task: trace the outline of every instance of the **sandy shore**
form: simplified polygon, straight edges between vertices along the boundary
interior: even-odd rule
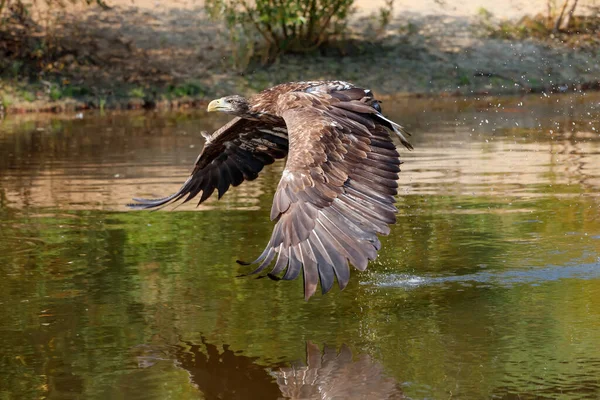
[[[600,53],[554,43],[526,40],[512,41],[486,38],[477,31],[478,12],[483,7],[499,18],[513,18],[545,11],[545,1],[485,1],[481,0],[447,1],[442,6],[431,0],[418,2],[396,1],[394,19],[385,31],[372,36],[363,36],[359,51],[353,47],[307,56],[284,55],[268,65],[254,64],[243,70],[232,63],[232,53],[244,48],[229,45],[224,27],[207,19],[202,0],[155,1],[151,0],[112,0],[108,11],[94,7],[81,7],[64,12],[54,33],[67,54],[56,63],[61,67],[61,79],[34,84],[30,82],[13,82],[14,90],[4,81],[3,104],[10,110],[38,110],[95,107],[169,107],[201,103],[205,100],[230,93],[252,93],[282,81],[317,79],[347,79],[371,88],[379,94],[434,95],[469,95],[485,93],[497,94],[547,90],[558,91],[594,88],[600,85]],[[383,0],[374,1],[358,0],[353,25],[355,32],[377,32],[376,20],[370,16],[384,4]],[[52,90],[58,91],[53,102],[48,99]]]
[[[412,1],[396,0],[394,5],[395,13],[398,17],[407,16],[447,15],[456,17],[460,16],[465,17],[477,15],[480,9],[484,8],[500,18],[516,18],[526,15],[532,15],[546,11],[547,0],[499,0],[449,0],[442,2],[431,0]],[[140,8],[155,13],[163,11],[167,8],[172,9],[182,9],[193,10],[204,6],[204,0],[172,0],[168,1],[144,0],[111,0],[106,2],[112,6],[128,8]],[[385,0],[355,0],[355,6],[360,14],[369,14],[385,6]]]

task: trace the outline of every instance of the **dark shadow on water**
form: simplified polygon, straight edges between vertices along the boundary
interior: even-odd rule
[[[289,363],[285,362],[261,362],[258,357],[248,357],[240,351],[234,351],[229,345],[217,346],[209,342],[203,337],[200,344],[189,341],[183,341],[173,346],[140,345],[135,348],[139,368],[150,368],[160,361],[171,360],[177,368],[182,368],[189,373],[191,383],[203,393],[205,399],[320,399],[324,398],[355,399],[404,399],[400,385],[385,374],[383,366],[366,354],[354,355],[348,346],[343,345],[339,348],[326,345],[322,347],[310,342],[306,342],[306,360]]]
[[[174,354],[178,366],[188,371],[190,375],[190,379],[204,395],[206,399],[271,399],[278,398],[280,393],[277,385],[265,367],[257,363],[258,357],[249,357],[233,351],[229,345],[223,345],[222,351],[215,345],[207,342],[203,337],[200,345],[192,342],[183,342],[185,345],[177,345]]]

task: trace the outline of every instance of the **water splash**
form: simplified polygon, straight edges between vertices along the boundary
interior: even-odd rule
[[[479,284],[490,284],[502,287],[511,287],[516,285],[527,284],[533,285],[565,279],[576,279],[587,280],[600,279],[600,262],[593,263],[561,266],[553,265],[541,268],[532,268],[521,270],[493,271],[483,271],[471,274],[446,276],[420,276],[408,274],[400,274],[380,275],[370,282],[364,283],[380,287],[395,287],[409,289],[413,289],[418,287],[450,283]]]

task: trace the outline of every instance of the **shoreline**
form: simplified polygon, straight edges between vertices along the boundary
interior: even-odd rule
[[[101,107],[98,101],[92,100],[83,101],[75,98],[69,98],[64,100],[52,101],[37,100],[33,102],[19,102],[7,108],[0,105],[0,116],[20,114],[54,114],[87,111],[129,111],[152,110],[162,111],[173,110],[200,109],[205,108],[210,101],[217,97],[182,97],[170,100],[160,100],[156,101],[151,99],[127,98],[105,102]],[[569,94],[587,92],[600,92],[600,81],[593,81],[580,84],[560,84],[547,87],[530,88],[517,91],[496,91],[492,90],[468,93],[458,92],[448,92],[444,91],[435,93],[402,92],[379,94],[379,90],[371,88],[379,99],[386,100],[391,98],[398,99],[407,99],[460,98],[475,99],[482,97],[525,96],[543,93],[550,94]]]

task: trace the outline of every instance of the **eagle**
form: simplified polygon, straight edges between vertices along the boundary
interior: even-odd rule
[[[336,279],[342,291],[350,280],[350,264],[364,272],[369,261],[375,259],[381,246],[378,235],[389,235],[389,225],[395,223],[397,210],[395,204],[401,163],[398,151],[390,134],[395,133],[406,148],[412,149],[403,127],[383,115],[380,104],[371,91],[343,81],[310,81],[279,84],[248,98],[236,95],[225,97],[209,102],[207,110],[227,113],[236,117],[211,135],[204,134],[206,142],[189,177],[175,194],[159,199],[134,199],[133,208],[150,209],[181,200],[185,203],[200,195],[198,204],[204,203],[216,190],[219,199],[233,186],[256,179],[264,166],[286,157],[285,167],[273,199],[270,217],[276,223],[267,246],[257,259],[250,263],[258,266],[251,274],[259,273],[275,262],[268,276],[276,279],[293,280],[303,271],[305,300],[315,294],[319,281],[323,295],[331,289]]]

